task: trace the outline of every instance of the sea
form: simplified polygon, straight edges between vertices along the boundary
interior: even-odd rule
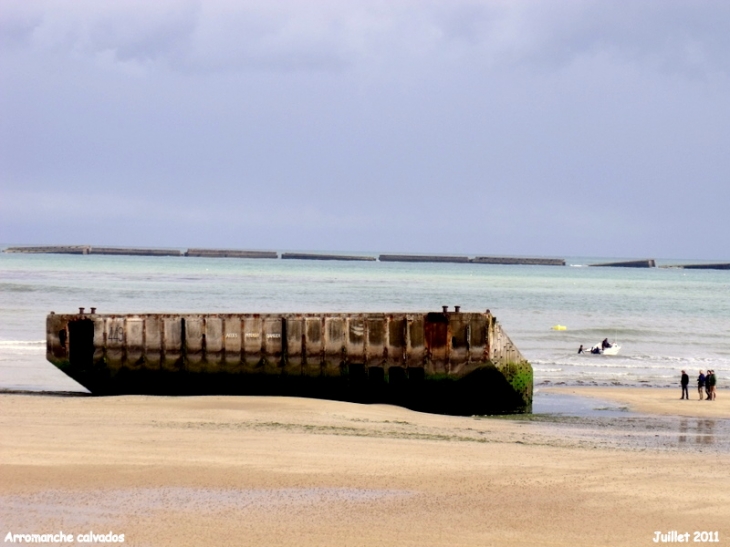
[[[0,391],[85,391],[45,360],[45,317],[49,312],[76,313],[79,307],[96,307],[99,313],[198,312],[363,312],[440,311],[443,306],[461,306],[462,311],[491,311],[533,367],[536,391],[547,386],[677,386],[683,368],[694,379],[700,370],[715,369],[719,390],[724,388],[730,375],[730,270],[648,269],[592,267],[588,264],[614,260],[610,257],[571,257],[566,267],[443,263],[348,262],[344,261],[0,253]],[[605,338],[622,346],[618,356],[577,354],[578,347],[597,345]],[[681,264],[689,261],[665,260],[658,264]],[[552,329],[561,324],[566,330]]]

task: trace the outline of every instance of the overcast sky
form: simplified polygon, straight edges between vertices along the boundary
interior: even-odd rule
[[[601,256],[730,259],[730,1],[419,1],[301,0],[297,1],[79,0],[0,0],[0,243],[73,244],[246,248],[285,250],[383,251],[560,256]]]

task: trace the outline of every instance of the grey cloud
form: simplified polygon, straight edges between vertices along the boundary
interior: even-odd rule
[[[338,70],[375,60],[382,65],[409,58],[412,62],[435,53],[447,62],[466,62],[486,66],[507,66],[528,63],[549,68],[569,63],[577,57],[607,51],[628,60],[692,72],[718,71],[726,73],[730,67],[727,52],[730,41],[730,5],[722,2],[643,1],[622,3],[599,1],[531,2],[450,1],[373,3],[362,0],[349,2],[346,7],[331,2],[265,2],[191,1],[98,3],[79,1],[53,3],[31,2],[4,15],[0,27],[0,34],[5,42],[27,43],[29,33],[35,33],[35,47],[66,48],[94,53],[111,50],[120,61],[158,61],[178,70],[240,70],[248,68],[282,70]]]
[[[579,5],[576,10],[555,18],[555,24],[546,26],[553,31],[545,41],[542,58],[554,55],[557,59],[601,51],[605,51],[631,62],[664,70],[690,73],[719,71],[727,73],[730,66],[727,50],[730,45],[730,36],[726,30],[730,25],[730,4],[714,2],[630,2],[622,3],[595,1]]]
[[[593,56],[605,52],[627,61],[662,70],[683,72],[689,74],[720,72],[727,74],[730,68],[730,58],[727,53],[730,42],[730,4],[723,2],[700,2],[678,1],[659,2],[643,1],[621,3],[591,0],[578,2],[458,2],[441,5],[432,13],[432,23],[439,29],[444,42],[465,44],[491,66],[517,66],[527,63],[531,69],[551,69],[565,65],[582,56]]]
[[[88,30],[86,47],[93,52],[111,51],[117,60],[124,61],[134,60],[142,63],[162,58],[177,57],[186,49],[197,24],[199,9],[193,4],[183,4],[175,9],[168,9],[152,14],[137,14],[127,11],[104,16],[95,20]]]
[[[0,47],[5,50],[23,47],[28,47],[33,31],[42,23],[43,17],[41,13],[35,12],[27,12],[10,4],[0,11]]]
[[[294,2],[290,5],[249,2],[231,3],[225,1],[195,2],[186,0],[153,2],[112,2],[103,4],[80,0],[72,2],[47,3],[43,2],[18,3],[0,19],[0,40],[28,48],[41,54],[47,52],[89,57],[109,53],[120,63],[136,62],[143,66],[153,61],[158,69],[168,68],[184,71],[234,71],[249,68],[294,69],[340,69],[343,63],[341,27],[338,21],[317,15],[317,10]]]
[[[112,244],[242,245],[238,234],[247,234],[249,244],[263,247],[545,254],[640,254],[709,256],[721,253],[728,228],[724,206],[730,199],[730,124],[727,21],[725,4],[690,2],[503,2],[453,1],[245,2],[126,1],[6,2],[13,8],[0,11],[0,26],[11,45],[0,52],[0,242],[88,241],[83,232],[91,225]]]

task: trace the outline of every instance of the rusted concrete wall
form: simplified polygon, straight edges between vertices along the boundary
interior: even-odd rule
[[[192,380],[213,385],[216,378],[239,384],[239,392],[254,392],[263,384],[282,378],[296,394],[317,394],[327,383],[328,398],[352,400],[352,383],[362,379],[369,386],[362,397],[422,408],[441,407],[426,400],[410,405],[392,397],[390,385],[411,388],[422,382],[447,382],[449,394],[455,389],[451,384],[477,382],[475,378],[488,369],[493,389],[497,382],[504,393],[491,396],[494,404],[476,399],[462,407],[514,412],[529,411],[532,398],[532,369],[490,313],[438,313],[300,314],[161,314],[115,315],[85,314],[66,315],[50,314],[47,319],[48,360],[95,393],[134,392],[188,392]],[[318,380],[323,385],[304,389],[298,379]],[[269,384],[264,391],[283,394],[288,391]],[[434,397],[439,397],[439,388],[425,390]]]

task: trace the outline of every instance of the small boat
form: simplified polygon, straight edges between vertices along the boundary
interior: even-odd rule
[[[602,350],[603,355],[617,355],[622,347],[617,344],[614,344],[609,347],[605,348],[603,348],[603,352]]]
[[[621,348],[621,346],[615,343],[608,347],[604,348],[603,349],[600,345],[592,347],[587,353],[595,355],[618,355]]]

